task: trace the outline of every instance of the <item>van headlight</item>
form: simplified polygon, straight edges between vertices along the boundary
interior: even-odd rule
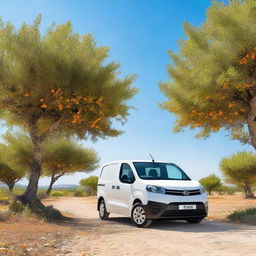
[[[148,185],[147,184],[146,189],[148,192],[156,193],[165,194],[165,189],[164,188],[152,185]]]
[[[200,193],[202,194],[206,193],[205,188],[202,186],[200,186]]]

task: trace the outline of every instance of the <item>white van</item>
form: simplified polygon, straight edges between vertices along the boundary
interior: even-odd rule
[[[183,170],[173,163],[163,162],[126,160],[124,161],[117,161],[105,164],[102,168],[98,182],[98,203],[97,208],[100,218],[104,220],[108,218],[109,213],[113,213],[126,216],[131,216],[133,223],[139,227],[148,227],[151,223],[153,219],[166,218],[178,220],[185,220],[189,223],[199,223],[207,216],[208,210],[208,205],[207,196],[203,187],[196,181],[190,179]]]

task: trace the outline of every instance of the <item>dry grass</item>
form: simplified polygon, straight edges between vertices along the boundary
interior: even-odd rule
[[[72,233],[71,226],[67,225],[55,224],[51,223],[47,223],[35,217],[22,217],[17,215],[10,217],[6,222],[0,222],[0,255],[2,256],[6,255],[25,256],[34,256],[38,255],[51,256],[59,254],[64,254],[69,249],[62,247],[64,241],[68,239]]]
[[[249,208],[256,207],[256,199],[245,199],[243,195],[239,194],[237,195],[225,195],[209,196],[209,215],[208,220],[213,220],[224,221],[228,220],[225,218],[230,214],[236,210],[241,210]]]

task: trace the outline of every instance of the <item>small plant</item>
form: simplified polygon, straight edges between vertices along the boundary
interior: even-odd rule
[[[87,193],[82,189],[78,189],[72,194],[76,197],[83,197],[87,196]]]
[[[67,191],[63,190],[61,191],[53,191],[51,194],[51,196],[57,197],[62,196],[67,196],[68,195]]]
[[[18,198],[14,198],[10,200],[9,209],[11,212],[18,213],[22,213],[24,210],[26,206],[19,200],[16,199]]]
[[[227,216],[228,220],[235,223],[244,223],[256,225],[256,208],[248,208],[250,209],[235,211],[231,214]]]
[[[94,195],[92,196],[96,195],[97,191],[98,177],[96,176],[91,176],[85,179],[80,180],[80,185],[84,187],[85,187],[86,190],[89,195]]]

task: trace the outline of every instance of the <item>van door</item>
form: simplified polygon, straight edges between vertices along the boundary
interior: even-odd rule
[[[108,212],[113,213],[117,212],[116,211],[115,194],[115,190],[114,188],[118,178],[119,172],[119,165],[121,164],[115,163],[113,164],[111,164],[104,166],[103,170],[102,168],[101,181],[103,187],[104,185],[104,198],[106,206]]]
[[[133,172],[129,164],[125,163],[122,163],[120,167],[120,172],[118,178],[118,180],[116,186],[116,192],[115,197],[117,202],[118,208],[118,213],[122,215],[129,216],[130,216],[130,206],[132,203],[133,198],[132,189],[132,184],[134,183],[135,179]]]

